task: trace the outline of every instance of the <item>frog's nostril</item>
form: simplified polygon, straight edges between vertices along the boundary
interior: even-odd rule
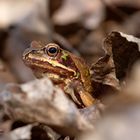
[[[36,52],[36,50],[28,48],[23,52],[23,56],[25,59],[28,55],[29,56],[30,53],[35,54]]]
[[[29,57],[29,55],[30,53],[26,51],[25,50],[22,56],[22,58],[25,62]]]
[[[27,60],[27,55],[23,55],[22,57],[23,61]]]
[[[29,53],[30,53],[30,49],[27,48],[23,53],[23,57]]]

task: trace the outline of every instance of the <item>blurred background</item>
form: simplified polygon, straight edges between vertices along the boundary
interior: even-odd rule
[[[3,83],[12,82],[16,82],[21,83],[26,82],[34,78],[31,71],[23,64],[22,59],[22,54],[24,50],[30,46],[31,41],[35,40],[40,41],[51,42],[55,42],[59,44],[63,48],[68,50],[81,56],[86,60],[89,65],[94,62],[100,57],[104,55],[104,52],[102,48],[102,42],[105,37],[109,33],[114,30],[119,31],[136,36],[136,37],[140,37],[140,0],[76,0],[0,0],[0,85],[3,86]]]
[[[102,46],[104,38],[112,31],[120,31],[140,38],[140,0],[0,0],[0,92],[7,83],[24,83],[33,79],[34,77],[31,70],[23,64],[22,55],[25,49],[28,48],[33,40],[47,42],[45,43],[53,42],[58,43],[61,47],[70,51],[84,58],[89,66],[105,54]],[[125,86],[126,82],[122,82],[125,90],[120,92],[119,96],[114,98],[114,96],[106,101],[106,103],[109,107],[102,118],[97,121],[95,133],[91,133],[89,138],[83,138],[79,140],[93,140],[93,138],[96,140],[133,140],[131,139],[139,140],[140,138],[139,133],[140,125],[140,92],[140,64],[134,72],[132,77],[126,87]],[[16,128],[13,124],[14,128]]]

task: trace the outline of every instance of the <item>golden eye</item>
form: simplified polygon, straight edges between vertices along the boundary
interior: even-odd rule
[[[54,57],[57,56],[57,55],[59,51],[59,47],[56,45],[49,44],[51,45],[48,44],[46,48],[46,52],[50,57]]]

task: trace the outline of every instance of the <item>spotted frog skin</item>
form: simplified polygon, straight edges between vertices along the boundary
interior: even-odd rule
[[[67,95],[74,101],[79,108],[81,108],[93,105],[95,103],[95,99],[91,95],[93,91],[91,84],[91,80],[88,66],[85,63],[82,59],[67,51],[61,48],[57,44],[53,43],[46,45],[36,41],[33,41],[30,48],[26,49],[24,53],[23,54],[23,60],[25,64],[26,65],[31,68],[33,72],[37,78],[41,78],[46,76],[50,78],[53,82],[56,86],[57,85],[63,89],[66,94]]]

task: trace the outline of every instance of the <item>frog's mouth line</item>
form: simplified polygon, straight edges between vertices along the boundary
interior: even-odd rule
[[[29,66],[31,69],[45,73],[53,73],[59,75],[63,77],[67,77],[67,76],[71,77],[75,77],[75,71],[67,67],[62,65],[63,64],[60,64],[56,61],[50,60],[52,63],[52,61],[57,63],[53,64],[48,62],[50,61],[44,61],[44,59],[39,58],[35,57],[35,58],[26,57],[26,58],[27,59],[23,58],[24,64],[25,62],[25,65]]]

